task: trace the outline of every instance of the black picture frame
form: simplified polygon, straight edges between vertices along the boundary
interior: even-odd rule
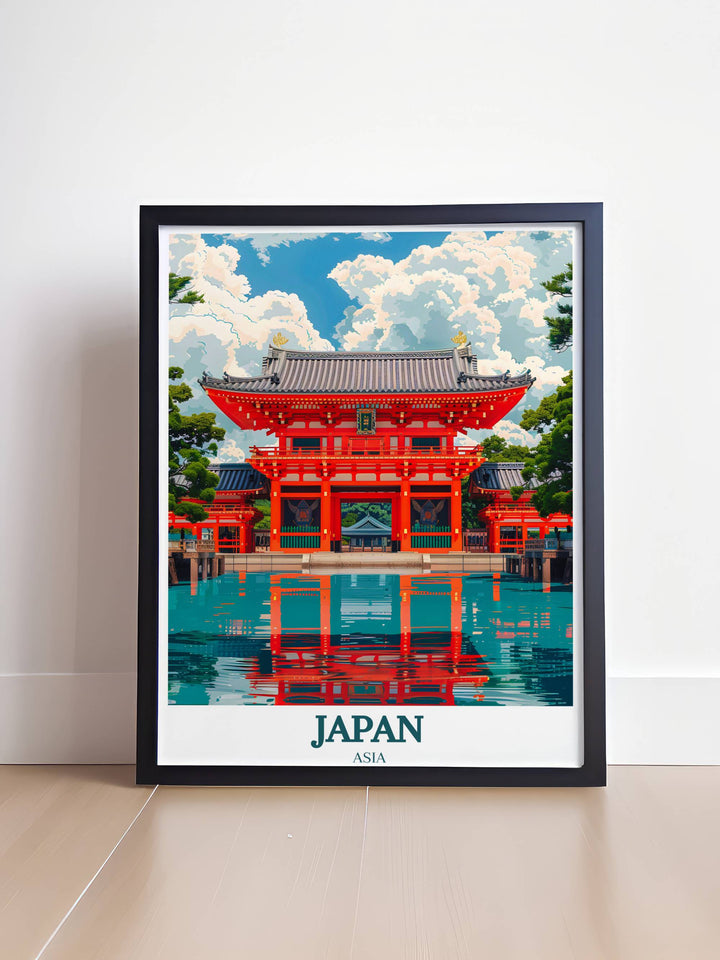
[[[558,203],[385,206],[144,206],[140,207],[139,509],[137,738],[137,784],[233,785],[568,786],[604,786],[606,781],[603,452],[603,391],[602,260],[603,208],[600,202]],[[393,225],[414,226],[481,224],[562,224],[577,223],[582,229],[582,351],[576,362],[582,369],[581,414],[582,418],[583,644],[582,666],[584,763],[578,767],[388,767],[264,766],[158,765],[158,731],[158,616],[159,442],[157,413],[159,398],[159,256],[158,229],[163,226],[264,227],[325,227]]]

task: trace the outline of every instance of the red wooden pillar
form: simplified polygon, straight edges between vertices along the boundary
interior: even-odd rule
[[[411,512],[410,481],[407,479],[401,479],[400,506],[400,549],[404,551],[411,549]]]
[[[235,516],[235,538],[237,546],[236,547],[238,553],[246,553],[245,525],[241,516]]]
[[[244,553],[253,553],[255,549],[254,536],[254,527],[262,515],[252,504],[245,501],[242,503],[237,512],[237,529],[238,551]]]
[[[251,521],[243,509],[240,515],[240,525],[238,531],[240,535],[240,553],[252,553],[251,545],[253,540]]]
[[[487,550],[491,553],[496,553],[500,552],[500,537],[499,524],[497,520],[486,518],[487,536]]]
[[[462,551],[462,511],[461,488],[461,481],[458,477],[451,481],[450,517],[451,539],[451,551]]]
[[[323,551],[330,551],[331,547],[332,529],[332,503],[330,491],[330,482],[324,479],[321,483],[320,524],[320,549]]]
[[[281,549],[280,543],[281,517],[281,507],[280,484],[279,480],[275,479],[271,481],[270,500],[270,506],[271,510],[270,519],[270,551],[278,551]]]
[[[235,524],[235,531],[236,551],[242,553],[247,552],[247,545],[245,517],[243,509],[244,503],[240,503],[237,507],[234,518]]]
[[[393,493],[391,497],[391,537],[393,541],[401,541],[400,512],[400,497],[397,493]]]
[[[335,495],[336,499],[335,534],[336,539],[341,540],[342,538],[342,495],[338,493]]]

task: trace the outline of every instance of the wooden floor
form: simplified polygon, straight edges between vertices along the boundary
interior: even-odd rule
[[[0,956],[5,960],[210,960],[272,958],[348,960],[450,960],[456,958],[516,960],[701,960],[720,957],[720,767],[611,767],[609,788],[556,790],[347,788],[341,789],[135,788],[132,767],[82,767],[0,767]]]

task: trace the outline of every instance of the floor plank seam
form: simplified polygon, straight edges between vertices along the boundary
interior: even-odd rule
[[[34,959],[39,960],[44,954],[73,912],[119,847],[154,796],[160,785],[155,785],[152,791],[140,809],[94,874],[52,932]]]
[[[350,960],[351,960],[354,952],[356,930],[359,911],[359,906],[363,868],[368,817],[369,795],[369,785],[366,788],[366,796],[360,861],[359,868],[355,911],[351,941],[350,954]]]

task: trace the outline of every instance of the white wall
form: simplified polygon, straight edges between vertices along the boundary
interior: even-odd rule
[[[13,761],[130,760],[133,755],[136,510],[137,207],[139,203],[384,203],[602,200],[606,203],[607,569],[610,758],[616,762],[719,762],[720,658],[716,421],[718,337],[717,53],[719,18],[714,0],[564,0],[328,2],[94,0],[28,1],[5,7],[0,68],[4,76],[2,273],[3,375],[0,699],[0,758]]]

